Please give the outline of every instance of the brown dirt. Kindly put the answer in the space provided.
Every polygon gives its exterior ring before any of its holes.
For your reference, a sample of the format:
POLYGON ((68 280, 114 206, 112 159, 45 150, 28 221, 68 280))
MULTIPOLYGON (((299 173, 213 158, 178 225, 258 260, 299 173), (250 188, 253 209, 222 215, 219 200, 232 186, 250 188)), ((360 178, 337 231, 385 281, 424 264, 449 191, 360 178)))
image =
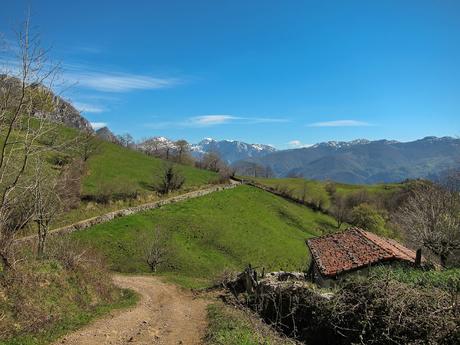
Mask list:
POLYGON ((123 310, 114 312, 110 315, 91 324, 59 340, 55 344, 79 345, 122 344, 173 344, 195 345, 202 344, 207 325, 206 314, 206 301, 200 298, 196 298, 192 293, 181 289, 175 286, 164 282, 159 277, 143 276, 118 276, 114 276, 114 281, 119 287, 132 289, 141 295, 141 300, 136 306, 129 310, 123 310))

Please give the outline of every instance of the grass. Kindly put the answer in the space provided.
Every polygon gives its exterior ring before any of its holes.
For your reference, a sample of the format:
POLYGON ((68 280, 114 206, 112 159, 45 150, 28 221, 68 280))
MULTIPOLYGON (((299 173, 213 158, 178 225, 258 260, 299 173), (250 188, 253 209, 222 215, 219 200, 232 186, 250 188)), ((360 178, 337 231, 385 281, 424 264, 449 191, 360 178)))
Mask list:
MULTIPOLYGON (((276 188, 280 186, 285 186, 289 189, 294 191, 294 195, 300 198, 304 187, 305 186, 309 195, 315 196, 327 194, 326 189, 327 181, 310 180, 299 178, 249 178, 258 183, 269 187, 276 188)), ((400 190, 404 187, 404 183, 397 183, 377 184, 369 185, 347 184, 333 182, 337 193, 344 196, 357 191, 365 191, 374 196, 387 195, 400 190)))
MULTIPOLYGON (((87 174, 84 179, 82 189, 84 195, 93 195, 101 192, 101 188, 107 187, 114 188, 121 186, 125 189, 133 189, 143 193, 147 193, 151 192, 150 186, 163 167, 164 161, 160 159, 148 156, 146 154, 119 146, 108 142, 103 142, 99 149, 100 152, 89 159, 87 167, 87 174)), ((189 166, 185 166, 177 165, 178 169, 183 175, 185 179, 184 189, 211 183, 217 179, 217 174, 209 171, 199 169, 189 166)))
POLYGON ((208 314, 209 326, 206 338, 206 345, 278 345, 293 344, 291 342, 284 341, 259 320, 255 319, 243 311, 226 306, 221 303, 215 303, 208 306, 208 314))
POLYGON ((106 315, 111 311, 130 307, 136 304, 138 300, 138 295, 134 292, 127 289, 120 290, 121 291, 119 300, 113 303, 110 303, 99 305, 90 311, 71 311, 58 323, 53 327, 38 334, 30 335, 32 334, 17 336, 4 341, 0 340, 0 345, 43 345, 48 344, 71 332, 76 330, 88 324, 96 318, 106 315))
MULTIPOLYGON (((112 143, 100 141, 100 145, 94 155, 89 158, 86 165, 86 171, 81 182, 81 193, 83 197, 91 200, 102 193, 125 196, 127 198, 113 200, 106 204, 100 203, 83 201, 78 208, 73 209, 63 214, 53 222, 52 228, 64 226, 86 219, 124 208, 158 200, 159 196, 150 187, 158 177, 164 165, 165 161, 134 150, 125 148, 112 143)), ((214 183, 219 177, 216 173, 189 166, 176 164, 176 167, 185 178, 185 186, 173 194, 180 194, 197 189, 205 185, 214 183)), ((78 130, 57 124, 51 124, 52 131, 38 142, 45 148, 53 142, 63 147, 74 146, 73 141, 78 135, 78 130), (63 143, 72 143, 71 145, 63 145, 63 143)), ((43 161, 47 163, 49 174, 56 174, 60 171, 54 164, 56 157, 76 158, 76 152, 70 147, 61 152, 53 150, 47 151, 43 154, 43 161)), ((27 227, 23 230, 23 235, 32 234, 34 230, 27 227)), ((20 132, 14 134, 20 136, 20 132)))
POLYGON ((123 272, 149 272, 142 250, 143 240, 146 236, 152 236, 154 227, 159 227, 170 236, 167 262, 159 271, 173 281, 187 287, 201 287, 209 285, 216 276, 224 270, 240 270, 249 263, 255 266, 264 267, 268 270, 301 270, 306 268, 308 261, 308 254, 305 239, 333 230, 335 223, 333 219, 326 215, 249 186, 240 186, 234 189, 218 192, 199 198, 111 221, 71 235, 101 251, 106 257, 112 270, 123 272))
POLYGON ((0 345, 38 345, 47 344, 70 332, 75 330, 87 324, 96 318, 104 315, 115 309, 124 308, 134 305, 138 300, 138 295, 132 291, 119 288, 113 285, 111 277, 99 255, 83 247, 79 247, 75 242, 64 239, 55 239, 49 243, 47 257, 40 259, 36 258, 30 247, 24 246, 18 253, 19 259, 13 271, 0 272, 1 283, 0 288, 0 345))
POLYGON ((396 280, 416 287, 427 288, 437 288, 449 291, 458 292, 460 289, 460 268, 454 268, 442 270, 426 270, 410 268, 402 266, 397 266, 391 267, 383 266, 381 267, 376 267, 372 269, 372 274, 373 274, 379 277, 384 277, 391 278, 396 280))

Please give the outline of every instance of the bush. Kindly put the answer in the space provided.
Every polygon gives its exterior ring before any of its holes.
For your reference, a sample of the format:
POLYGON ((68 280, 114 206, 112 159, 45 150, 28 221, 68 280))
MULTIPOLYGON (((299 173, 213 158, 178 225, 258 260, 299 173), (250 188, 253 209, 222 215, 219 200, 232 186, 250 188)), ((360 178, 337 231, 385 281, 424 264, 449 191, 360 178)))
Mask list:
MULTIPOLYGON (((24 248, 17 254, 18 259, 13 269, 0 275, 0 339, 5 340, 13 338, 29 336, 37 337, 45 336, 45 333, 59 335, 68 327, 74 327, 84 319, 88 320, 98 312, 99 308, 107 306, 129 297, 124 291, 114 287, 110 276, 102 259, 92 251, 82 247, 73 241, 60 237, 50 239, 48 247, 48 256, 40 260, 35 259, 34 252, 29 248, 24 248)), ((26 341, 19 340, 15 343, 26 343, 26 341)))
POLYGON ((379 235, 388 235, 388 232, 385 228, 385 221, 383 217, 370 205, 365 203, 356 206, 352 209, 351 214, 350 220, 351 224, 366 230, 370 231, 379 235))
POLYGON ((329 318, 331 326, 349 339, 346 343, 385 344, 458 344, 460 340, 460 331, 458 327, 460 321, 459 306, 452 299, 452 295, 440 289, 415 287, 396 280, 391 277, 384 277, 372 276, 367 279, 353 279, 346 283, 337 293, 331 306, 329 318))
POLYGON ((343 282, 333 293, 326 296, 308 287, 302 288, 293 284, 278 285, 272 289, 264 289, 262 294, 249 298, 251 305, 269 322, 285 333, 309 344, 368 344, 372 345, 409 344, 458 344, 460 340, 460 310, 457 296, 459 291, 455 293, 434 287, 424 287, 402 282, 390 275, 372 274, 368 277, 354 276, 343 282))
POLYGON ((164 195, 181 188, 185 182, 185 178, 177 168, 177 167, 171 164, 166 164, 158 177, 156 182, 153 187, 158 193, 164 195))
POLYGON ((119 183, 116 181, 104 181, 99 187, 98 191, 91 195, 86 195, 83 199, 94 201, 98 203, 106 204, 112 201, 136 199, 139 195, 138 189, 136 187, 133 183, 119 183))

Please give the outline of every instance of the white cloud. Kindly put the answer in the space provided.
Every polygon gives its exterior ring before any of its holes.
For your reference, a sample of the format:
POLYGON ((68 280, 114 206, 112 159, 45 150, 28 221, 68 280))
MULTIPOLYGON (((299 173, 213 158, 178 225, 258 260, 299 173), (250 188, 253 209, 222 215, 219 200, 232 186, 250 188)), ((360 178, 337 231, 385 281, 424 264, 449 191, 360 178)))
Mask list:
POLYGON ((354 120, 338 120, 334 121, 317 122, 307 125, 310 127, 352 127, 367 126, 371 126, 371 124, 366 122, 354 120))
POLYGON ((181 81, 177 79, 169 78, 157 78, 145 75, 113 72, 101 72, 79 71, 65 74, 64 78, 73 82, 78 86, 99 91, 108 92, 127 92, 135 90, 147 90, 167 88, 179 84, 181 81))
POLYGON ((312 144, 307 144, 303 143, 299 140, 293 140, 289 142, 288 141, 288 146, 292 148, 304 148, 312 146, 312 144))
POLYGON ((77 102, 73 102, 74 107, 81 112, 90 113, 101 113, 106 111, 106 108, 105 108, 101 106, 85 103, 77 102))
POLYGON ((201 116, 198 116, 190 118, 183 123, 188 124, 191 126, 205 127, 210 126, 218 125, 227 123, 240 119, 240 117, 238 117, 230 115, 205 115, 201 116))
POLYGON ((246 125, 250 124, 273 123, 287 122, 288 120, 281 118, 273 118, 251 117, 244 117, 229 115, 203 115, 199 116, 196 116, 176 121, 171 121, 152 123, 146 124, 147 127, 156 129, 173 128, 171 127, 179 128, 202 127, 208 127, 220 125, 231 124, 241 124, 246 125))
POLYGON ((107 123, 103 122, 92 122, 90 123, 93 129, 96 130, 107 126, 107 123))

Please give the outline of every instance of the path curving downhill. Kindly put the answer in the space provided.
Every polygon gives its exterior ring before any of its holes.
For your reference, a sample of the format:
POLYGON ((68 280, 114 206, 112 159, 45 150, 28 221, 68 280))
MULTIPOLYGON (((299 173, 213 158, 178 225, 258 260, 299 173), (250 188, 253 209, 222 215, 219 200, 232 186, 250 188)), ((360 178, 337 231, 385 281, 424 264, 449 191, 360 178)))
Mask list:
POLYGON ((121 310, 113 312, 108 316, 101 319, 60 339, 53 344, 82 345, 101 345, 110 344, 114 345, 129 344, 145 345, 149 344, 173 345, 177 344, 192 345, 197 345, 201 344, 206 331, 207 324, 206 311, 207 302, 203 299, 197 298, 190 292, 181 289, 174 285, 163 282, 160 278, 151 276, 127 276, 115 275, 114 280, 115 284, 123 288, 132 289, 141 295, 140 302, 134 307, 128 310, 121 310))

